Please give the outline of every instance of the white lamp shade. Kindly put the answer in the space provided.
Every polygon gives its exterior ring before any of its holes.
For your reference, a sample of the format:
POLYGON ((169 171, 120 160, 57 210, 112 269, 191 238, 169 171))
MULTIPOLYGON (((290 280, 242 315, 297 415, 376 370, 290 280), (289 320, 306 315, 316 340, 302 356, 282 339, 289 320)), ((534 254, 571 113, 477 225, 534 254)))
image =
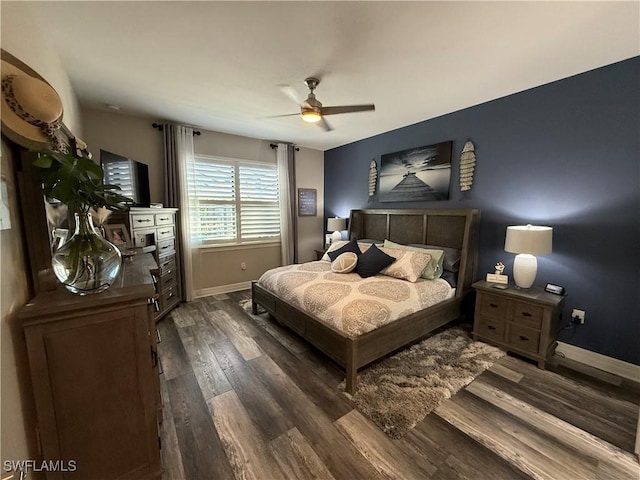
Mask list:
POLYGON ((335 218, 328 218, 327 225, 327 230, 333 232, 346 230, 346 220, 347 219, 343 218, 333 217, 335 218))
POLYGON ((521 225, 523 226, 511 226, 507 227, 505 242, 505 251, 518 254, 514 260, 513 270, 514 280, 518 288, 527 289, 533 285, 537 274, 537 260, 535 255, 544 255, 552 252, 552 228, 547 226, 521 225))
POLYGON ((547 226, 521 225, 523 226, 511 226, 507 227, 504 251, 519 254, 544 255, 552 252, 552 228, 547 226))

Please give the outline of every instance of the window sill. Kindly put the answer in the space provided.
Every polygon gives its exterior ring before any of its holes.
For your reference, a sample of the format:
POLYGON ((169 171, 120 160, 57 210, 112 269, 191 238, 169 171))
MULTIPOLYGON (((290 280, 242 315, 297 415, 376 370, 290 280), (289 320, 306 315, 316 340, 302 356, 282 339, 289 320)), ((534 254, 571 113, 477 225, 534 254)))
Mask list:
POLYGON ((280 247, 281 243, 280 241, 271 241, 267 242, 244 243, 240 244, 231 243, 209 244, 205 244, 193 247, 193 248, 198 250, 225 251, 235 250, 252 249, 265 248, 280 247))

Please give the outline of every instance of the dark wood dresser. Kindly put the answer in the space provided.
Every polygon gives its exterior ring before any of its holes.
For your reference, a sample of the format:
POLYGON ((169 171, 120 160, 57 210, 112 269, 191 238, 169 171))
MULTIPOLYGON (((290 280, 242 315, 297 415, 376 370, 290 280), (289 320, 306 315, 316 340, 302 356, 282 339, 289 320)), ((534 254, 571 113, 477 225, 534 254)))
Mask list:
POLYGON ((152 255, 140 254, 125 260, 116 285, 99 294, 83 296, 73 295, 63 288, 39 294, 20 311, 19 316, 24 327, 37 415, 39 440, 42 460, 62 460, 67 467, 74 465, 74 471, 46 473, 46 479, 160 479, 162 474, 158 428, 161 415, 156 329, 154 319, 153 300, 156 295, 149 270, 158 267, 152 255))

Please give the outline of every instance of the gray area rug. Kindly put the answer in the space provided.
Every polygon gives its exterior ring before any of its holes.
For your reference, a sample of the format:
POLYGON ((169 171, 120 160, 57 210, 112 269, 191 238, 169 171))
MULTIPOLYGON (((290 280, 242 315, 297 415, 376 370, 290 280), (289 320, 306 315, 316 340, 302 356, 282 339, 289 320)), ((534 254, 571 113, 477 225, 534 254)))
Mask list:
MULTIPOLYGON (((359 373, 356 392, 353 396, 345 393, 354 403, 359 411, 372 421, 391 438, 400 439, 419 422, 442 403, 471 382, 497 360, 506 354, 503 350, 481 342, 474 342, 462 328, 450 328, 377 363, 359 373)), ((239 303, 247 313, 251 314, 251 300, 246 300, 239 303)), ((339 386, 344 392, 345 382, 339 386)))
POLYGON ((376 364, 359 373, 356 393, 352 396, 346 393, 356 405, 358 409, 390 437, 396 439, 402 438, 405 434, 439 405, 471 382, 498 359, 505 355, 504 350, 471 339, 463 329, 451 328, 435 335, 376 364))

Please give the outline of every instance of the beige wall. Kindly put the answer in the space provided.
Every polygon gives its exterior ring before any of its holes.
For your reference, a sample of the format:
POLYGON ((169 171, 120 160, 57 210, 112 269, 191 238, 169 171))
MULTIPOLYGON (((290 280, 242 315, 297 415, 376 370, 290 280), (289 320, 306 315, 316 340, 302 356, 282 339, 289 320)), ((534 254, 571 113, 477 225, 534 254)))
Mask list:
MULTIPOLYGON (((2 175, 7 181, 11 198, 12 229, 0 232, 0 272, 0 291, 1 381, 0 391, 1 401, 1 459, 27 459, 36 457, 32 399, 27 371, 26 352, 22 333, 14 314, 28 299, 26 270, 19 225, 18 209, 13 181, 13 166, 3 141, 1 169, 2 175)), ((64 108, 64 122, 75 135, 82 136, 79 107, 68 77, 62 66, 58 55, 47 42, 43 32, 47 31, 40 27, 27 2, 13 2, 1 1, 0 6, 1 12, 1 44, 4 49, 34 69, 54 87, 62 99, 64 108)))
MULTIPOLYGON (((194 289, 197 296, 225 290, 225 286, 245 283, 258 278, 265 271, 280 265, 281 256, 279 245, 253 248, 241 247, 215 247, 201 248, 194 251, 193 259, 194 271, 194 289), (242 263, 246 264, 246 270, 241 269, 242 263)), ((296 182, 298 188, 314 188, 318 190, 318 217, 298 217, 298 254, 300 262, 309 261, 315 259, 314 249, 320 248, 323 242, 322 222, 323 214, 323 182, 324 176, 323 163, 324 155, 322 151, 300 148, 295 154, 296 182)), ((276 151, 270 147, 270 141, 202 130, 202 135, 195 137, 194 148, 196 153, 251 160, 274 162, 276 157, 276 151)))
POLYGON ((31 10, 28 2, 0 1, 1 25, 1 47, 28 65, 42 76, 47 82, 53 86, 63 101, 64 109, 63 120, 66 126, 75 134, 82 137, 82 126, 79 107, 68 76, 63 68, 59 57, 53 46, 49 44, 46 36, 46 29, 41 26, 37 17, 31 10))
POLYGON ((149 168, 150 194, 151 202, 164 203, 164 173, 163 169, 164 159, 162 132, 152 127, 153 119, 129 115, 119 112, 82 108, 82 116, 84 125, 84 139, 88 145, 94 160, 99 162, 101 149, 147 164, 149 168))
POLYGON ((297 188, 312 188, 317 190, 317 215, 314 217, 308 216, 298 217, 298 259, 299 263, 311 261, 316 259, 314 250, 323 248, 324 242, 324 230, 323 226, 324 208, 324 154, 322 151, 300 148, 300 151, 296 152, 296 180, 297 188))
POLYGON ((35 452, 34 423, 34 411, 25 342, 16 313, 29 299, 26 269, 24 261, 23 241, 21 233, 16 187, 13 181, 14 171, 9 150, 3 139, 0 163, 2 177, 7 183, 11 228, 0 232, 0 312, 1 318, 0 331, 1 353, 1 457, 2 461, 34 458, 35 452))
MULTIPOLYGON (((84 124, 84 138, 95 158, 99 158, 100 148, 149 164, 151 202, 164 202, 164 176, 162 134, 151 126, 155 119, 129 115, 125 113, 94 109, 82 109, 84 124)), ((193 252, 193 284, 197 296, 227 290, 227 286, 244 284, 259 277, 263 272, 280 264, 280 250, 278 245, 262 246, 254 248, 239 247, 229 248, 200 248, 193 252), (241 269, 241 263, 246 263, 246 270, 241 269)), ((324 206, 323 172, 323 151, 301 148, 296 153, 296 179, 298 188, 315 188, 318 192, 318 217, 299 217, 298 232, 299 262, 315 260, 314 249, 321 248, 323 241, 323 229, 322 222, 324 206)), ((194 137, 194 149, 196 153, 248 160, 275 162, 276 152, 270 146, 270 141, 204 130, 200 129, 202 135, 194 137)))

